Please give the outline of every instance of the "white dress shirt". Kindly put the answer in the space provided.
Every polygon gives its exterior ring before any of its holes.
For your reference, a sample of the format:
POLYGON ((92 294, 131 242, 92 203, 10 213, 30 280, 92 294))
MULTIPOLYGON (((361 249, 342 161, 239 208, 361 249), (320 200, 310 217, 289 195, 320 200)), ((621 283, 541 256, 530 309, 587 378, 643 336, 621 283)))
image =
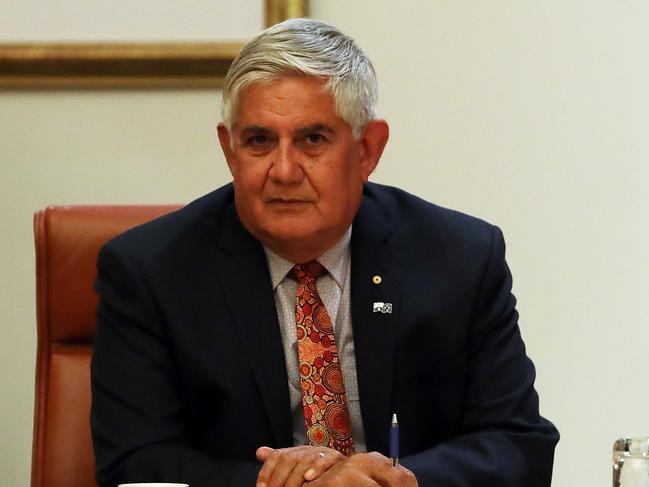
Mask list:
MULTIPOLYGON (((349 245, 351 236, 351 226, 340 240, 331 248, 316 259, 327 271, 318 278, 316 283, 319 294, 334 324, 334 331, 347 399, 356 452, 366 452, 366 447, 358 391, 352 325, 351 320, 350 289, 351 254, 349 245)), ((283 345, 288 380, 293 427, 293 442, 295 446, 307 444, 299 371, 299 364, 295 315, 297 282, 288 275, 294 264, 264 248, 270 272, 283 345)))

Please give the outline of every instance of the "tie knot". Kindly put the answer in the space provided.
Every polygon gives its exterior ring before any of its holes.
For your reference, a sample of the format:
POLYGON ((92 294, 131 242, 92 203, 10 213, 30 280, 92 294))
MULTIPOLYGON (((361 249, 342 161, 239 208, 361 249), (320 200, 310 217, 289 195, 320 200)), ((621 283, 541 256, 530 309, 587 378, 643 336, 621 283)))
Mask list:
POLYGON ((324 268, 320 263, 315 260, 302 264, 297 264, 292 268, 290 272, 293 277, 301 284, 308 282, 315 281, 322 272, 323 272, 324 268))

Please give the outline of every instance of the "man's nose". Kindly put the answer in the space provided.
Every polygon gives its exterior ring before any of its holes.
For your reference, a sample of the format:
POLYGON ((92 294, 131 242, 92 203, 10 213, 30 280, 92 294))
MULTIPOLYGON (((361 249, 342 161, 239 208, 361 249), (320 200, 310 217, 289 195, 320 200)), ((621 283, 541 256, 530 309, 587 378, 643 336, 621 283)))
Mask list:
POLYGON ((282 142, 277 146, 269 173, 270 178, 278 182, 285 184, 295 183, 301 181, 304 176, 300 158, 301 155, 291 142, 282 142))

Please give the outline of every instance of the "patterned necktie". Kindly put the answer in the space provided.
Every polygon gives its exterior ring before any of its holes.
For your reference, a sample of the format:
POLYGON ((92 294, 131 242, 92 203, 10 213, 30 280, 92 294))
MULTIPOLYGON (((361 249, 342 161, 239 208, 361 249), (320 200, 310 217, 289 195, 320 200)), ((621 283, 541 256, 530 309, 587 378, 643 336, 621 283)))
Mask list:
POLYGON ((298 264, 292 268, 291 273, 298 283, 296 294, 296 316, 300 375, 306 431, 310 445, 333 448, 345 455, 354 454, 354 445, 344 384, 337 349, 332 321, 317 291, 316 279, 323 271, 322 265, 315 260, 304 264, 298 264))

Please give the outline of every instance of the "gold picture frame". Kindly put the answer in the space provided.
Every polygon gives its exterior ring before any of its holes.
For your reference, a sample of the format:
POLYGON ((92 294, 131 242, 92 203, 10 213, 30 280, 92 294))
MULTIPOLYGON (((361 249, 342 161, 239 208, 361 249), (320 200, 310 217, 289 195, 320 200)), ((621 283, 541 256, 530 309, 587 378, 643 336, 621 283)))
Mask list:
MULTIPOLYGON (((229 66, 243 45, 243 42, 216 42, 199 43, 188 42, 152 43, 123 43, 119 42, 99 43, 32 43, 0 44, 0 89, 104 88, 199 88, 220 86, 229 66)), ((292 17, 307 16, 308 0, 264 0, 264 18, 267 26, 292 17)))

